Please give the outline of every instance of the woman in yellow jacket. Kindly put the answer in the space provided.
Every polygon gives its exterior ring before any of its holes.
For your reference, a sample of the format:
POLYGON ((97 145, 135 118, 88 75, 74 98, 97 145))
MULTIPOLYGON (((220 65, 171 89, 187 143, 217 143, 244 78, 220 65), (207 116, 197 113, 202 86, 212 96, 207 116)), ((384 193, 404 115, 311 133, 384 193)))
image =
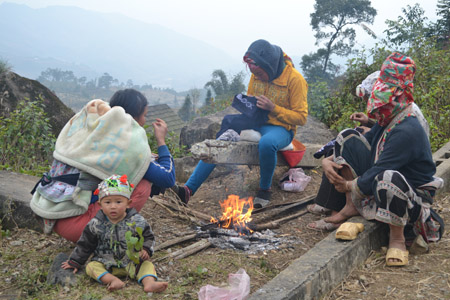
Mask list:
MULTIPOLYGON (((244 56, 244 60, 252 74, 249 82, 247 94, 257 97, 257 107, 269 111, 268 120, 265 125, 254 129, 261 133, 261 138, 259 142, 260 178, 260 188, 254 200, 254 208, 266 206, 270 202, 272 180, 277 160, 277 151, 290 144, 296 132, 296 127, 306 123, 308 113, 307 104, 307 83, 301 74, 295 69, 291 60, 282 50, 279 46, 273 45, 264 40, 260 39, 251 44, 244 56)), ((190 198, 214 169, 215 165, 200 161, 193 173, 183 187, 178 187, 177 192, 183 202, 187 204, 190 198)))

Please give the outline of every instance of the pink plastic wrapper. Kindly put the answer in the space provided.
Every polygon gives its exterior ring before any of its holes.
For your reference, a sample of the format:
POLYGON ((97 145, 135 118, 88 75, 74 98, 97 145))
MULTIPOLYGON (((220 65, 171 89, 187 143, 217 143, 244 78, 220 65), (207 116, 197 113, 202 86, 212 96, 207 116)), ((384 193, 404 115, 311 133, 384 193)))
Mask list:
POLYGON ((294 192, 299 192, 304 191, 304 190, 310 181, 311 177, 306 175, 302 169, 300 168, 290 168, 289 171, 284 174, 281 178, 282 178, 279 184, 280 184, 280 188, 285 191, 294 192))
POLYGON ((242 300, 246 299, 250 292, 250 278, 244 269, 240 268, 237 272, 233 274, 229 274, 228 279, 229 287, 221 288, 210 285, 203 286, 198 293, 199 300, 242 300))

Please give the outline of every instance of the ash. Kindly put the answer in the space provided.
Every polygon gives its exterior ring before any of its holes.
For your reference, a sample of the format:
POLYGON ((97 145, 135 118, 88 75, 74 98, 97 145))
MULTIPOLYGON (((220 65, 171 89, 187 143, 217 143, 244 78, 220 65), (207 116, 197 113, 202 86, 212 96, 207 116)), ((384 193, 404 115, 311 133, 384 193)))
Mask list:
POLYGON ((201 235, 209 236, 208 240, 217 248, 226 249, 231 249, 244 251, 249 254, 253 254, 264 251, 275 250, 292 247, 293 244, 304 244, 301 240, 295 237, 277 237, 275 232, 268 229, 261 232, 254 231, 252 234, 246 235, 240 235, 235 230, 219 228, 211 229, 207 231, 200 231, 201 235))

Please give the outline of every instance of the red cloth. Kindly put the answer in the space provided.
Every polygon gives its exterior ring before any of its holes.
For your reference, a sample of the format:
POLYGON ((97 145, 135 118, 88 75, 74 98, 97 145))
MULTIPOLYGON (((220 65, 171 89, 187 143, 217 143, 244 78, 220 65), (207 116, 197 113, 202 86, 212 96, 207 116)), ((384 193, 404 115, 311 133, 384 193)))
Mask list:
MULTIPOLYGON (((99 200, 89 206, 87 211, 82 215, 77 216, 58 220, 52 230, 62 237, 68 240, 73 242, 77 242, 81 235, 85 227, 90 220, 95 217, 95 216, 100 209, 99 200)), ((138 184, 131 195, 131 202, 130 207, 135 208, 138 212, 142 209, 150 195, 152 185, 148 180, 142 179, 138 184)))

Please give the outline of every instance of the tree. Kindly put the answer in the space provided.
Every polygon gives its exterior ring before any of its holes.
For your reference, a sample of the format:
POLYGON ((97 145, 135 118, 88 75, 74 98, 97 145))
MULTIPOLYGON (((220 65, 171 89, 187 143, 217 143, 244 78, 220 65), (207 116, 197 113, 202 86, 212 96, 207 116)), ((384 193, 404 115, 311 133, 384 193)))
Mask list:
POLYGON ((184 121, 188 121, 191 119, 192 113, 192 104, 189 93, 185 98, 183 105, 178 112, 179 117, 184 121))
POLYGON ((127 87, 125 88, 132 88, 134 85, 133 81, 130 79, 128 79, 125 86, 127 87))
POLYGON ((426 22, 427 18, 424 15, 424 11, 417 2, 414 6, 407 5, 407 8, 402 8, 403 16, 399 16, 396 21, 392 20, 386 20, 385 22, 389 28, 384 31, 387 36, 386 44, 399 48, 404 48, 401 50, 405 50, 411 47, 413 43, 417 40, 417 38, 423 37, 427 34, 427 30, 426 22))
POLYGON ((2 75, 4 73, 8 73, 11 69, 11 67, 6 60, 0 59, 0 75, 2 75))
POLYGON ((229 90, 232 95, 235 95, 243 92, 245 89, 246 88, 244 83, 243 82, 243 81, 245 77, 244 73, 242 71, 233 76, 233 78, 230 85, 229 90))
POLYGON ((328 81, 328 82, 332 80, 333 76, 330 74, 336 74, 339 70, 339 66, 336 65, 329 61, 327 68, 327 72, 323 73, 323 67, 326 57, 326 50, 322 48, 318 49, 316 53, 312 53, 308 55, 304 55, 300 64, 303 71, 303 75, 309 80, 307 81, 316 82, 322 80, 328 81))
MULTIPOLYGON (((329 64, 331 55, 346 56, 351 53, 353 47, 355 42, 356 33, 352 25, 360 25, 367 32, 372 35, 373 34, 364 23, 372 24, 377 11, 371 5, 370 0, 317 0, 314 6, 315 10, 311 15, 311 25, 314 31, 316 31, 315 36, 317 45, 324 41, 324 48, 319 49, 317 55, 322 59, 322 67, 321 71, 323 75, 330 70, 329 64)), ((302 59, 302 63, 306 63, 309 59, 306 57, 302 59)), ((308 56, 314 56, 314 53, 308 56)))
POLYGON ((213 90, 217 97, 224 95, 225 95, 229 88, 229 84, 228 79, 224 71, 219 69, 218 70, 214 70, 212 74, 212 80, 207 82, 204 87, 206 89, 210 88, 213 90))
POLYGON ((62 70, 58 68, 52 69, 54 68, 47 68, 46 70, 41 72, 40 76, 36 79, 41 82, 45 81, 58 82, 76 82, 77 80, 76 76, 74 75, 73 71, 62 71, 62 70))
POLYGON ((207 107, 212 105, 213 98, 212 97, 212 93, 210 89, 208 89, 206 95, 204 103, 204 106, 207 107))
POLYGON ((196 109, 200 96, 200 90, 196 88, 194 88, 189 91, 192 101, 192 109, 194 116, 196 113, 196 109))
POLYGON ((435 25, 435 30, 437 37, 438 42, 439 44, 448 45, 450 36, 450 0, 438 0, 437 9, 437 14, 440 18, 437 21, 435 25))
POLYGON ((103 88, 108 89, 111 85, 111 84, 114 80, 114 78, 112 76, 105 72, 98 80, 98 86, 99 88, 103 88))
POLYGON ((227 76, 223 70, 217 69, 212 74, 212 79, 205 84, 204 89, 210 89, 214 92, 217 99, 225 99, 231 97, 236 94, 238 94, 245 90, 245 86, 243 82, 244 78, 244 73, 240 72, 233 76, 230 84, 228 80, 227 76))

